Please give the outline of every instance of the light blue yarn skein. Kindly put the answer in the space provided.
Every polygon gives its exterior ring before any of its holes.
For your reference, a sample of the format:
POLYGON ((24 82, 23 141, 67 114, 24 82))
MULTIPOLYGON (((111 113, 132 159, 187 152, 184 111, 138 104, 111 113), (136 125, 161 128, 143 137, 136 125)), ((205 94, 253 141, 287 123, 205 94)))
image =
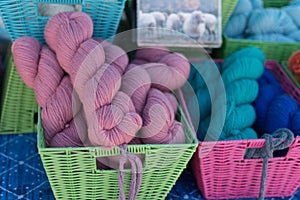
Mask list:
POLYGON ((285 11, 275 8, 267 8, 265 9, 253 10, 250 15, 247 28, 245 32, 248 36, 259 35, 276 33, 277 34, 286 34, 294 31, 298 29, 289 15, 287 15, 285 11))
POLYGON ((289 34, 288 37, 298 42, 300 42, 300 30, 296 30, 298 31, 295 31, 289 34))
POLYGON ((300 9, 300 4, 296 6, 296 5, 291 6, 291 5, 288 6, 283 8, 283 9, 287 14, 287 15, 291 17, 292 20, 299 29, 300 27, 300 19, 299 15, 300 9))
POLYGON ((289 5, 290 6, 300 6, 300 0, 294 0, 290 2, 289 5))
POLYGON ((233 15, 244 14, 247 16, 251 12, 252 8, 253 10, 251 2, 248 0, 238 0, 237 4, 236 4, 235 8, 232 13, 233 15))
POLYGON ((296 41, 291 37, 288 37, 281 34, 277 34, 273 33, 273 34, 258 35, 254 35, 249 37, 247 37, 247 39, 252 40, 260 41, 273 42, 285 42, 292 43, 296 41))
POLYGON ((224 31, 225 35, 232 38, 236 38, 242 35, 243 34, 245 29, 247 25, 248 16, 243 13, 239 14, 236 14, 231 16, 226 25, 224 29, 224 31))
POLYGON ((263 1, 261 0, 250 0, 250 1, 252 5, 253 9, 262 9, 263 7, 263 1))

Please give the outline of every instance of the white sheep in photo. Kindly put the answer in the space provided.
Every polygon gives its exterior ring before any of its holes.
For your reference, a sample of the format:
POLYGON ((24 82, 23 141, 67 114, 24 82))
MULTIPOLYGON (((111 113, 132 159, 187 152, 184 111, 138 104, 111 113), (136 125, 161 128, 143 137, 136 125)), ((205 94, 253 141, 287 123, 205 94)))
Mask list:
POLYGON ((181 18, 180 19, 179 15, 173 13, 169 15, 166 22, 166 28, 172 30, 176 31, 180 31, 181 30, 183 26, 183 22, 181 18))
POLYGON ((213 36, 215 40, 216 36, 216 29, 218 28, 217 25, 217 19, 215 15, 207 13, 203 13, 203 18, 205 22, 207 31, 208 31, 209 36, 213 36))
POLYGON ((187 17, 187 18, 184 22, 183 27, 184 33, 188 35, 188 36, 196 39, 201 38, 204 34, 206 29, 205 28, 205 22, 203 17, 203 13, 200 11, 194 11, 191 15, 187 17))
POLYGON ((185 20, 191 16, 191 13, 179 12, 178 15, 181 21, 184 23, 185 20))
POLYGON ((149 13, 142 13, 141 10, 138 14, 138 28, 142 28, 144 29, 151 28, 155 28, 156 26, 156 21, 153 15, 149 13))
POLYGON ((156 22, 156 27, 161 28, 163 28, 165 24, 167 18, 166 14, 163 13, 158 11, 154 11, 156 12, 152 12, 150 13, 154 18, 156 22))

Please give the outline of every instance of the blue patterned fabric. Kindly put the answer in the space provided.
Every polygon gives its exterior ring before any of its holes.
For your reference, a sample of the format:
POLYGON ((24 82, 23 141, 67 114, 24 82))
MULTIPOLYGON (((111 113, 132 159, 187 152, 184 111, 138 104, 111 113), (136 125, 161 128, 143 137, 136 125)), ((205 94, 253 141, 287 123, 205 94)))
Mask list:
POLYGON ((0 183, 1 181, 0 190, 0 200, 14 200, 18 199, 25 200, 54 200, 54 197, 39 155, 38 156, 37 149, 36 134, 19 134, 15 135, 0 135, 0 183))
MULTIPOLYGON (((41 162, 40 157, 37 152, 36 134, 18 134, 14 135, 0 135, 0 183, 1 181, 0 190, 0 200, 55 200, 45 172, 41 162)), ((189 167, 182 174, 181 176, 166 199, 167 200, 203 200, 201 194, 196 185, 195 180, 189 167)), ((300 194, 299 191, 292 197, 288 198, 271 198, 274 200, 286 200, 291 199, 300 200, 300 194)))

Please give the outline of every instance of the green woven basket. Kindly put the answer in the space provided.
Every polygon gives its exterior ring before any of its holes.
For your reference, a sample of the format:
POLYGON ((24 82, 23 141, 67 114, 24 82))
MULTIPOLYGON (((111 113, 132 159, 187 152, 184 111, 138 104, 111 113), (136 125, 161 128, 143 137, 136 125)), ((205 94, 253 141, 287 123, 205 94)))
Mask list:
POLYGON ((6 67, 5 78, 3 82, 3 93, 1 101, 1 108, 0 129, 0 133, 29 133, 36 132, 37 117, 38 113, 35 97, 33 90, 29 88, 25 85, 16 71, 16 70, 11 53, 8 50, 6 57, 6 62, 5 60, 6 67))
POLYGON ((292 80, 296 87, 300 90, 300 84, 296 79, 288 67, 287 62, 288 61, 283 61, 282 60, 281 65, 285 71, 288 75, 291 80, 292 80))
MULTIPOLYGON (((271 42, 257 41, 242 39, 236 39, 228 38, 227 36, 223 35, 223 44, 221 48, 220 49, 216 49, 213 54, 215 58, 224 58, 231 54, 232 53, 240 49, 250 46, 255 46, 262 49, 266 56, 268 60, 274 60, 278 61, 287 60, 291 54, 293 52, 300 49, 300 43, 296 43, 276 42, 271 42)), ((264 7, 282 7, 287 5, 290 1, 288 0, 264 0, 264 7)))
MULTIPOLYGON (((76 199, 84 199, 99 200, 118 199, 119 190, 118 179, 118 170, 98 170, 96 167, 96 157, 103 157, 120 155, 119 146, 110 150, 103 150, 99 147, 67 148, 47 148, 45 144, 45 140, 39 116, 38 131, 38 150, 55 196, 57 200, 76 199)), ((197 141, 184 115, 181 119, 183 123, 187 140, 186 144, 166 145, 151 144, 145 145, 128 145, 127 150, 135 154, 141 154, 145 155, 145 160, 143 164, 143 174, 142 183, 137 198, 141 200, 161 200, 165 198, 173 186, 195 151, 197 147, 197 141)), ((125 183, 124 187, 126 196, 128 196, 129 185, 131 181, 131 169, 125 170, 125 183)))

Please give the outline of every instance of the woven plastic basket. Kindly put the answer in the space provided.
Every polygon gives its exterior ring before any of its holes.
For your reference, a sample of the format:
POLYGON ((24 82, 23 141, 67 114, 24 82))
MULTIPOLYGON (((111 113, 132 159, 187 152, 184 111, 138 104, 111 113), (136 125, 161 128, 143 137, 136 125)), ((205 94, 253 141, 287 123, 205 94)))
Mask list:
MULTIPOLYGON (((96 157, 103 157, 120 155, 119 147, 109 150, 104 150, 100 147, 68 148, 46 148, 43 131, 39 119, 38 140, 38 149, 53 191, 56 199, 91 199, 96 200, 118 199, 119 190, 118 179, 118 170, 98 170, 96 167, 96 157)), ((161 144, 135 145, 128 145, 127 150, 135 154, 142 154, 146 156, 143 165, 142 183, 137 198, 141 200, 160 200, 165 198, 191 158, 197 147, 197 140, 184 115, 179 107, 181 117, 187 139, 186 144, 177 144, 173 145, 161 144)), ((125 193, 127 197, 130 181, 131 183, 131 170, 125 170, 125 193)))
MULTIPOLYGON (((82 11, 90 15, 94 24, 94 36, 106 39, 111 37, 116 33, 123 9, 126 0, 52 0, 7 0, 3 1, 0 1, 0 13, 2 16, 5 26, 13 41, 19 37, 27 35, 32 36, 44 43, 43 33, 45 25, 50 17, 46 16, 40 16, 37 5, 41 3, 50 4, 74 4, 82 6, 82 11)), ((20 78, 14 66, 11 55, 8 56, 6 75, 4 86, 4 91, 1 103, 0 133, 19 133, 36 132, 36 127, 37 117, 34 120, 34 116, 37 116, 37 110, 36 102, 32 90, 26 87, 20 78)), ((10 55, 10 49, 8 53, 10 55)))
POLYGON ((298 90, 300 90, 300 84, 296 79, 288 67, 287 62, 288 61, 283 61, 282 60, 281 65, 286 73, 287 75, 288 73, 288 75, 295 85, 297 86, 298 90))
MULTIPOLYGON (((214 57, 219 58, 224 58, 231 54, 232 53, 245 47, 251 46, 255 46, 262 49, 266 56, 268 60, 274 60, 278 61, 287 60, 291 54, 292 53, 297 50, 300 49, 300 43, 296 43, 276 42, 272 42, 258 41, 242 39, 236 39, 230 38, 224 35, 223 36, 223 44, 221 48, 214 51, 214 57)), ((264 7, 282 7, 287 5, 290 1, 291 0, 264 0, 264 7)))
POLYGON ((34 94, 33 90, 26 86, 21 79, 19 75, 16 71, 12 56, 10 52, 7 52, 6 59, 6 70, 4 80, 2 101, 1 102, 1 109, 2 107, 0 122, 0 133, 29 133, 36 132, 37 116, 37 105, 34 94))
MULTIPOLYGON (((260 139, 254 140, 219 141, 215 142, 200 142, 197 150, 192 159, 193 172, 200 190, 203 196, 208 199, 246 198, 258 198, 259 194, 261 177, 262 173, 263 159, 245 159, 244 156, 247 149, 252 148, 260 148, 264 146, 266 140, 260 139)), ((300 185, 300 171, 299 167, 300 161, 300 137, 296 137, 293 143, 289 148, 287 155, 283 157, 269 158, 265 197, 286 197, 290 196, 297 190, 300 185)), ((286 93, 293 96, 300 105, 300 93, 278 63, 274 61, 267 61, 265 67, 270 69, 280 83, 286 93)))

